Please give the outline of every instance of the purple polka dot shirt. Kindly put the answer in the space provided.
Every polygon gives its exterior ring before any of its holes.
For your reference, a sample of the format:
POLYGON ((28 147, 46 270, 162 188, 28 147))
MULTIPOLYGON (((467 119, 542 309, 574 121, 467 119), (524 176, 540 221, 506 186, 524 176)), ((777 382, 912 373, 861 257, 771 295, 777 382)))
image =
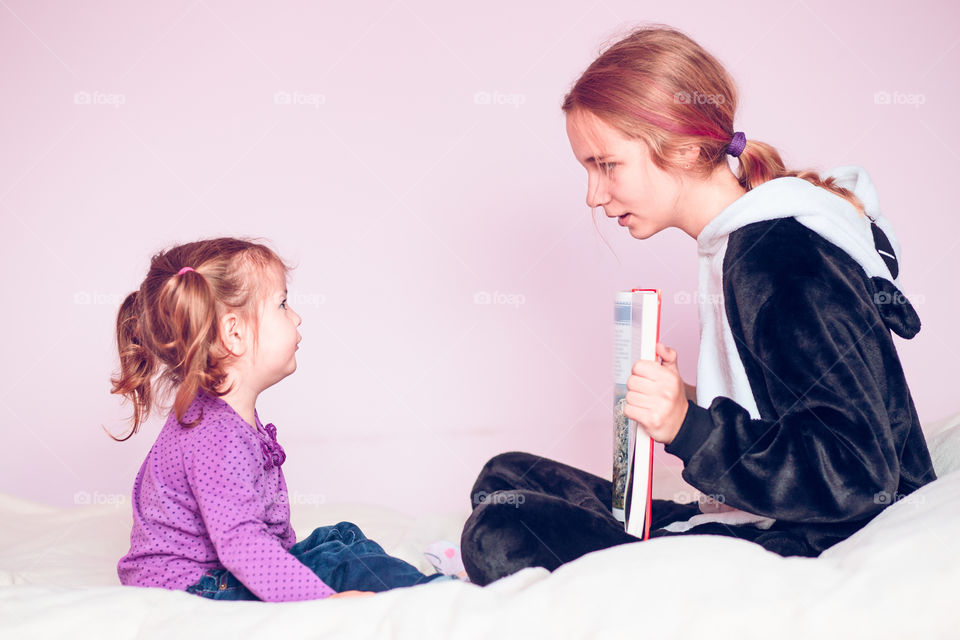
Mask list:
POLYGON ((130 551, 117 564, 121 584, 183 590, 199 581, 206 570, 226 568, 262 601, 292 601, 325 598, 335 592, 287 550, 297 542, 290 521, 287 487, 280 467, 285 457, 272 425, 263 426, 255 414, 257 430, 243 420, 224 400, 200 392, 185 414, 184 422, 192 422, 202 413, 203 418, 195 427, 181 427, 172 411, 137 475, 132 492, 133 520, 130 551))

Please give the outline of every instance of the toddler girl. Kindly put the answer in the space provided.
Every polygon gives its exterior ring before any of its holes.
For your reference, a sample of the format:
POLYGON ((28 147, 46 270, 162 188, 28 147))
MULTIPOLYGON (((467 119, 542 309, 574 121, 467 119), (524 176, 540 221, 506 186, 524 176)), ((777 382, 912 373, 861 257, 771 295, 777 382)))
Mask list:
POLYGON ((408 563, 392 557, 349 522, 318 528, 296 545, 282 465, 286 457, 273 424, 262 424, 255 407, 258 394, 295 371, 301 319, 286 302, 287 266, 268 247, 240 239, 223 238, 183 244, 153 256, 146 280, 123 301, 116 324, 121 368, 111 391, 132 401, 134 412, 131 437, 150 413, 158 388, 175 389, 174 407, 137 475, 132 493, 133 521, 130 550, 117 564, 122 584, 182 590, 213 599, 280 601, 308 600, 380 591, 424 583, 444 576, 426 576, 408 563))

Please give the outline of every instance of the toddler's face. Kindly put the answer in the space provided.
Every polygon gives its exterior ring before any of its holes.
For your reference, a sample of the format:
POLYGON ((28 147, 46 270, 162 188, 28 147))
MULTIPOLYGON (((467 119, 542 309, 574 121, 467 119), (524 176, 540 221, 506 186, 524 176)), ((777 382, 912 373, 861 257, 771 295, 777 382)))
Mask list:
POLYGON ((295 356, 301 337, 297 328, 301 323, 301 318, 287 303, 287 293, 285 280, 281 276, 271 280, 264 292, 265 298, 262 303, 262 314, 259 322, 258 345, 254 359, 254 371, 261 383, 262 388, 266 388, 288 376, 296 370, 297 365, 295 356))

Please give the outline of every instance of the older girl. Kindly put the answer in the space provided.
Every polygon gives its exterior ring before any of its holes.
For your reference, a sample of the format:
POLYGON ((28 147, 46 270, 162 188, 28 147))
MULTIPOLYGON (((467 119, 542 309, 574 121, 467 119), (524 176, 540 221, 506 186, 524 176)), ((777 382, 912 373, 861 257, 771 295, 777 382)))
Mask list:
MULTIPOLYGON (((936 478, 891 332, 911 339, 921 328, 916 312, 899 290, 899 247, 866 170, 841 166, 823 177, 811 171, 787 171, 774 147, 734 130, 737 90, 722 65, 689 37, 670 27, 641 28, 606 50, 579 78, 563 102, 571 149, 588 174, 587 200, 640 241, 673 226, 696 240, 699 258, 700 349, 695 390, 680 378, 676 350, 658 344, 659 363, 638 361, 629 380, 626 415, 684 462, 683 479, 726 506, 702 514, 699 506, 654 499, 651 536, 713 534, 742 538, 785 556, 814 556, 860 529, 889 504, 936 478), (728 155, 737 160, 736 176, 728 165, 728 155)), ((462 534, 463 559, 472 582, 484 584, 528 566, 554 568, 593 550, 636 541, 611 514, 611 482, 562 463, 523 453, 505 453, 488 461, 473 488, 473 511, 462 534)))

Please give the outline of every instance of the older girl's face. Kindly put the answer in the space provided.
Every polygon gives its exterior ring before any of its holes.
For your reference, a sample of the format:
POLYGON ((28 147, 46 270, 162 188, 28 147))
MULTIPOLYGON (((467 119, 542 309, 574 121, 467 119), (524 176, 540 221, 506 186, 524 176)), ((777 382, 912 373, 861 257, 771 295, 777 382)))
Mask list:
POLYGON ((652 163, 648 146, 641 140, 628 138, 592 113, 579 109, 567 114, 566 130, 574 155, 588 172, 587 206, 602 207, 607 216, 626 228, 634 238, 645 239, 670 226, 677 226, 678 214, 677 206, 681 193, 678 180, 652 163))

